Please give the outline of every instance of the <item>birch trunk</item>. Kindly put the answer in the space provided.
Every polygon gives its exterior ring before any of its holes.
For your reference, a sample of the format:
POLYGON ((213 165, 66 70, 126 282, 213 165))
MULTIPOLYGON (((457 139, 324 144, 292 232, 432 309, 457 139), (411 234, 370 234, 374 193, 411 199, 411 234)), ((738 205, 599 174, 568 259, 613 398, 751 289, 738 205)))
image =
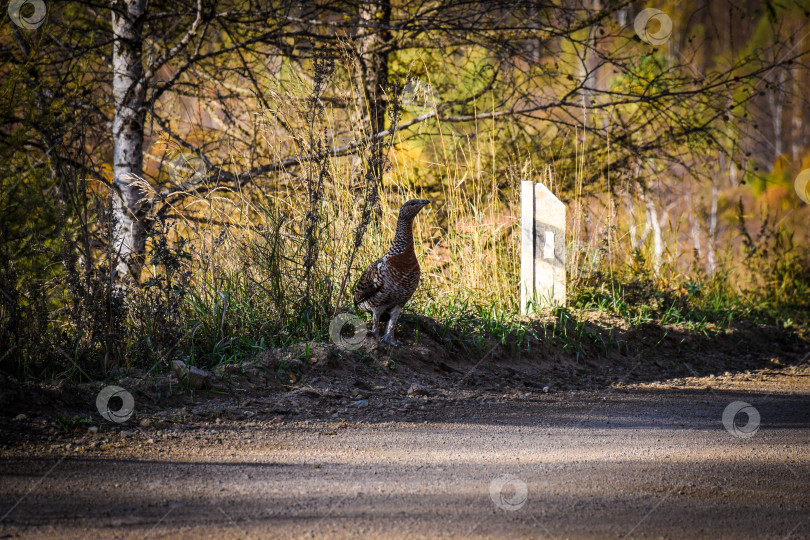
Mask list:
POLYGON ((792 78, 793 82, 793 95, 794 107, 791 115, 792 119, 791 154, 792 162, 797 171, 801 167, 800 158, 800 152, 803 147, 803 119, 804 109, 802 105, 803 100, 799 98, 802 90, 800 83, 801 72, 794 69, 792 78))
POLYGON ((112 0, 113 56, 113 88, 114 110, 112 126, 114 184, 118 192, 118 197, 114 197, 114 215, 116 220, 114 243, 119 255, 119 262, 116 269, 118 279, 128 275, 138 281, 143 262, 145 239, 140 191, 133 183, 144 175, 142 167, 145 111, 145 87, 143 77, 142 50, 142 37, 141 32, 147 0, 112 0))
POLYGON ((716 236, 718 199, 718 191, 716 181, 712 178, 711 197, 711 204, 709 218, 709 227, 707 243, 707 272, 710 277, 714 276, 716 269, 715 240, 716 236))
POLYGON ((768 95, 768 99, 773 125, 773 144, 772 146, 774 153, 772 162, 774 165, 782 153, 782 119, 784 99, 783 81, 783 76, 781 70, 776 70, 775 75, 774 88, 768 95))
MULTIPOLYGON (((650 224, 650 220, 646 218, 646 214, 645 212, 644 227, 640 236, 635 246, 637 248, 641 248, 645 243, 649 235, 651 229, 650 224)), ((641 183, 637 180, 635 180, 635 186, 636 192, 641 200, 642 204, 643 202, 646 207, 647 198, 645 189, 641 185, 641 183)), ((638 174, 638 171, 635 172, 638 174)))
POLYGON ((642 191, 642 194, 645 206, 647 227, 653 234, 653 264, 655 276, 658 276, 662 265, 663 252, 664 248, 661 230, 653 198, 645 191, 642 191))

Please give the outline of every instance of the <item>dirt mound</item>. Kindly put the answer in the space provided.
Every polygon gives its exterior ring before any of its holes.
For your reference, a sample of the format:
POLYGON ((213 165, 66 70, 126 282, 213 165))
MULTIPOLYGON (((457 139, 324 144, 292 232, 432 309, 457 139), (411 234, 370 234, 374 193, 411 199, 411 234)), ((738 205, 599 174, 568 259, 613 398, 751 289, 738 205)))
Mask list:
POLYGON ((648 324, 632 326, 604 315, 596 315, 590 320, 578 323, 576 339, 540 326, 525 336, 523 343, 462 340, 454 329, 442 327, 430 319, 412 317, 400 326, 398 337, 405 345, 395 348, 368 338, 356 348, 339 347, 333 343, 298 343, 289 348, 264 350, 249 361, 212 367, 208 387, 196 390, 179 380, 174 372, 156 374, 137 369, 124 369, 108 380, 76 383, 68 380, 20 383, 7 376, 0 376, 0 429, 12 440, 32 431, 53 437, 55 432, 81 430, 92 424, 108 429, 122 429, 145 422, 179 425, 191 421, 247 421, 258 418, 334 418, 365 419, 390 417, 410 411, 426 410, 438 404, 486 399, 508 399, 512 396, 656 383, 681 384, 688 379, 714 375, 720 378, 801 363, 810 348, 804 339, 778 327, 754 325, 697 333, 686 328, 648 324), (115 424, 102 420, 95 404, 101 390, 110 385, 117 385, 133 396, 134 414, 125 423, 115 424), (22 429, 19 418, 34 420, 22 429))

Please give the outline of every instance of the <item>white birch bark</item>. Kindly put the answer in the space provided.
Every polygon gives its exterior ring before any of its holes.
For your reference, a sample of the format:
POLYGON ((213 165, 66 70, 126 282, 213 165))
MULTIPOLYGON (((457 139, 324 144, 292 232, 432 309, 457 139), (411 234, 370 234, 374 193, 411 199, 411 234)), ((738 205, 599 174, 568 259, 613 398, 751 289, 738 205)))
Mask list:
POLYGON ((144 175, 142 170, 145 113, 145 87, 143 77, 142 50, 143 43, 141 32, 147 0, 112 0, 113 56, 113 88, 114 110, 112 126, 114 184, 118 192, 118 197, 114 197, 114 214, 116 221, 114 237, 115 248, 119 255, 119 262, 116 270, 119 278, 128 275, 137 280, 141 270, 145 239, 145 231, 142 221, 141 192, 133 183, 144 175))
POLYGON ((631 193, 629 189, 625 192, 626 203, 628 208, 629 218, 629 231, 631 246, 634 248, 638 247, 637 244, 637 233, 635 211, 635 205, 632 193, 631 193))
POLYGON ((661 269, 664 246, 657 212, 653 198, 643 190, 642 195, 645 206, 646 220, 646 226, 647 230, 651 231, 653 236, 653 266, 655 274, 658 275, 661 269))
POLYGON ((773 125, 773 148, 774 154, 772 163, 776 163, 776 161, 782 153, 782 118, 784 99, 784 91, 783 87, 784 79, 782 71, 778 69, 775 72, 774 89, 768 93, 768 99, 773 125))
POLYGON ((709 217, 709 228, 707 242, 707 272, 710 278, 715 274, 716 268, 715 244, 717 223, 718 191, 716 181, 712 178, 711 197, 711 201, 709 217))
POLYGON ((802 101, 799 97, 802 93, 799 79, 801 74, 798 70, 793 70, 793 76, 791 77, 793 81, 794 108, 791 115, 792 119, 792 137, 791 154, 792 162, 797 169, 800 167, 800 152, 803 146, 803 142, 802 138, 803 132, 803 112, 802 101))
POLYGON ((202 16, 202 0, 198 0, 196 17, 190 28, 181 39, 144 69, 143 47, 144 41, 142 33, 148 0, 111 0, 112 28, 113 33, 112 76, 114 108, 112 125, 114 185, 117 191, 113 208, 116 225, 114 235, 114 249, 118 252, 119 260, 116 270, 118 278, 128 276, 138 281, 142 267, 146 235, 144 221, 145 209, 142 200, 143 194, 135 183, 143 178, 143 152, 146 110, 146 92, 156 73, 167 61, 174 57, 188 44, 200 25, 202 16))

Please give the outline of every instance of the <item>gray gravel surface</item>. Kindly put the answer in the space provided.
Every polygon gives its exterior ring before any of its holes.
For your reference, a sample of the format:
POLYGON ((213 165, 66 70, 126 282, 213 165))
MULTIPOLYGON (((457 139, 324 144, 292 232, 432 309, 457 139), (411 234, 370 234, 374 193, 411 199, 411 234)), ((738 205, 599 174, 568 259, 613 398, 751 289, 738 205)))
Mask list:
MULTIPOLYGON (((594 391, 542 392, 441 399, 435 396, 401 397, 415 404, 391 415, 388 405, 371 393, 368 406, 333 417, 303 420, 285 417, 166 424, 146 421, 136 427, 109 429, 5 447, 0 466, 0 538, 297 538, 301 537, 638 538, 810 538, 810 370, 792 368, 770 376, 664 382, 594 391), (724 409, 735 401, 749 402, 759 414, 760 426, 750 437, 735 436, 722 425, 724 409)), ((741 412, 736 421, 742 427, 749 418, 741 412)))

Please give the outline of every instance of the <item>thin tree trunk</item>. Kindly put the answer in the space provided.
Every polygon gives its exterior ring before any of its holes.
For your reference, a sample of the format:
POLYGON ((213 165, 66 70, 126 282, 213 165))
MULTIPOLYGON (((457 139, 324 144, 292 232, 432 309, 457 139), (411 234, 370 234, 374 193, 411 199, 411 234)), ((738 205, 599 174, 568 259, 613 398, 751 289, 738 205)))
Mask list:
MULTIPOLYGON (((649 235, 651 229, 650 225, 650 221, 646 217, 645 213, 644 226, 641 234, 639 239, 634 247, 641 248, 644 244, 649 235)), ((646 201, 647 199, 646 194, 639 181, 635 179, 635 189, 642 203, 644 203, 646 208, 646 201)), ((635 209, 633 209, 633 213, 635 217, 635 209)), ((638 174, 638 171, 635 172, 638 174)))
POLYGON ((663 252, 664 248, 661 230, 653 198, 646 191, 642 190, 642 195, 645 206, 647 229, 653 232, 653 264, 655 275, 658 276, 662 265, 663 252))
MULTIPOLYGON (((375 28, 376 25, 390 25, 392 9, 389 0, 383 0, 375 3, 361 3, 359 10, 360 34, 357 55, 360 68, 358 86, 362 92, 365 106, 362 110, 365 116, 365 125, 372 136, 385 130, 387 106, 389 43, 392 39, 391 30, 375 28)), ((365 170, 366 186, 366 195, 371 206, 364 209, 364 214, 369 211, 378 218, 382 215, 377 192, 381 185, 385 167, 383 139, 377 139, 370 143, 367 153, 365 170)), ((358 227, 359 234, 365 233, 365 227, 358 227)))
POLYGON ((716 268, 715 244, 717 221, 718 191, 716 181, 712 178, 711 199, 711 204, 710 208, 707 247, 707 272, 710 278, 715 275, 716 268))
POLYGON ((140 203, 141 192, 133 183, 144 175, 142 167, 145 109, 144 105, 145 93, 142 58, 142 37, 141 32, 147 0, 112 0, 113 53, 112 58, 114 111, 112 124, 114 184, 118 191, 118 197, 114 197, 114 215, 116 222, 114 237, 115 248, 119 254, 119 262, 116 269, 119 278, 128 275, 137 281, 143 263, 142 259, 145 245, 145 229, 143 223, 143 209, 140 203))
MULTIPOLYGON (((594 92, 586 89, 592 87, 592 81, 598 81, 597 72, 597 68, 599 60, 596 54, 591 54, 591 49, 596 47, 595 38, 597 27, 591 27, 585 45, 582 49, 582 55, 580 67, 581 89, 581 101, 583 112, 583 141, 585 138, 586 129, 588 122, 587 114, 590 109, 590 100, 594 92)), ((589 9, 599 9, 600 2, 598 0, 590 2, 589 9)))
POLYGON ((700 237, 700 231, 697 208, 695 207, 693 195, 690 192, 689 203, 690 207, 691 233, 693 244, 693 258, 694 256, 693 268, 696 270, 700 268, 700 263, 702 259, 700 237))
POLYGON ((782 119, 784 100, 784 91, 782 87, 784 81, 782 71, 778 69, 775 72, 774 89, 768 93, 768 101, 773 124, 773 148, 774 154, 772 162, 774 165, 782 153, 782 119))
POLYGON ((801 169, 800 156, 800 152, 803 147, 802 135, 803 131, 803 114, 804 110, 802 106, 800 78, 801 74, 801 70, 793 70, 793 74, 792 78, 794 87, 793 94, 793 108, 791 116, 792 118, 791 151, 792 164, 795 170, 801 169))
POLYGON ((359 11, 361 25, 358 55, 360 65, 361 85, 366 102, 368 118, 368 126, 372 134, 378 133, 385 130, 387 105, 386 100, 386 92, 388 85, 388 60, 389 54, 388 43, 393 39, 390 31, 373 28, 377 25, 389 25, 391 18, 391 5, 389 1, 385 0, 378 2, 361 4, 359 11))

